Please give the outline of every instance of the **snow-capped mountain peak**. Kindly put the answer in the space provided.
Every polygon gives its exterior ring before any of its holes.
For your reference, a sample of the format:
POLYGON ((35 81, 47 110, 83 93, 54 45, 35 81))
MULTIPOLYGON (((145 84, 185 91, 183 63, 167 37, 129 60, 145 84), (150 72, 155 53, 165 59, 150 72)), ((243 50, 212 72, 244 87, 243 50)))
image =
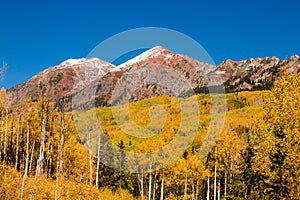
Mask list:
POLYGON ((156 58, 160 56, 165 56, 166 59, 171 58, 172 58, 173 53, 161 46, 156 46, 131 59, 117 66, 117 70, 118 69, 126 68, 127 67, 147 60, 150 59, 156 58))
POLYGON ((65 66, 70 66, 78 64, 80 64, 86 61, 88 59, 84 58, 76 59, 71 58, 67 60, 62 62, 60 65, 65 66))

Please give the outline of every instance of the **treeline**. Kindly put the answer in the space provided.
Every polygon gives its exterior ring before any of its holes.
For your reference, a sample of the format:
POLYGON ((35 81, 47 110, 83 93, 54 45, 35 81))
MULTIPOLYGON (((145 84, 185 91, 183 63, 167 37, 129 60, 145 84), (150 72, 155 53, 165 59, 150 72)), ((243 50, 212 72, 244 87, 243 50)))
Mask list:
MULTIPOLYGON (((205 157, 198 156, 203 143, 211 117, 209 113, 210 99, 202 96, 198 96, 199 103, 201 108, 200 125, 193 143, 182 156, 165 168, 155 167, 155 163, 145 167, 140 173, 134 174, 113 169, 101 164, 100 159, 103 153, 100 143, 92 142, 91 137, 97 138, 97 132, 87 132, 84 140, 77 132, 72 113, 65 113, 63 107, 43 99, 38 102, 33 103, 29 100, 12 111, 9 104, 9 99, 4 89, 0 91, 0 169, 0 199, 145 199, 190 199, 197 200, 204 199, 208 200, 233 199, 300 199, 300 109, 299 105, 300 95, 300 76, 288 74, 276 82, 271 92, 263 95, 258 92, 253 93, 249 92, 231 94, 227 94, 227 107, 231 109, 227 112, 225 124, 217 142, 205 157), (253 96, 259 96, 258 100, 253 96)), ((172 127, 172 123, 178 122, 180 118, 176 110, 172 112, 167 120, 168 129, 163 129, 161 136, 149 141, 135 140, 122 134, 118 128, 107 108, 99 108, 97 112, 103 121, 103 130, 119 148, 127 151, 148 152, 155 150, 159 145, 165 145, 174 134, 180 134, 172 127)), ((124 156, 124 165, 129 161, 124 156)), ((165 101, 167 109, 170 101, 165 101)))

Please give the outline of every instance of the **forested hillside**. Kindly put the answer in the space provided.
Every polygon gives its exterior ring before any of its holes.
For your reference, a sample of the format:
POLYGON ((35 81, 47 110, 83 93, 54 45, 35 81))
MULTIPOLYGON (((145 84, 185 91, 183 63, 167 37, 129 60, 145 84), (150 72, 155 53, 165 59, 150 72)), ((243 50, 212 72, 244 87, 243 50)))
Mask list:
MULTIPOLYGON (((208 199, 300 199, 300 109, 299 105, 300 95, 300 75, 286 74, 280 79, 276 81, 271 91, 238 92, 218 95, 226 98, 225 106, 226 110, 225 123, 217 141, 207 155, 203 157, 199 153, 213 117, 225 111, 223 109, 211 111, 211 98, 209 94, 199 94, 193 97, 182 99, 165 96, 159 96, 130 103, 129 107, 130 113, 128 119, 143 127, 150 125, 149 130, 155 133, 151 138, 137 138, 126 134, 114 119, 111 107, 96 108, 91 110, 66 112, 63 105, 43 98, 36 102, 28 100, 12 110, 8 96, 5 90, 0 91, 0 199, 146 199, 191 199, 195 200, 208 199), (108 167, 100 162, 102 157, 106 156, 100 141, 99 131, 89 127, 88 117, 85 124, 78 121, 77 116, 88 116, 92 112, 96 114, 101 130, 119 149, 138 153, 155 151, 170 143, 174 137, 178 136, 184 140, 188 131, 178 131, 182 115, 179 102, 189 102, 191 98, 196 98, 199 104, 200 118, 193 108, 188 109, 188 119, 199 122, 195 137, 191 145, 185 151, 183 155, 166 167, 144 166, 140 173, 132 173, 122 170, 122 166, 131 161, 124 156, 118 155, 111 157, 112 161, 116 158, 123 157, 122 164, 119 170, 108 167), (161 114, 162 109, 166 115, 165 122, 162 127, 160 121, 151 121, 149 117, 151 112, 153 116, 161 114), (156 109, 155 105, 161 106, 156 109)), ((121 116, 126 116, 125 111, 119 106, 118 111, 121 116)))

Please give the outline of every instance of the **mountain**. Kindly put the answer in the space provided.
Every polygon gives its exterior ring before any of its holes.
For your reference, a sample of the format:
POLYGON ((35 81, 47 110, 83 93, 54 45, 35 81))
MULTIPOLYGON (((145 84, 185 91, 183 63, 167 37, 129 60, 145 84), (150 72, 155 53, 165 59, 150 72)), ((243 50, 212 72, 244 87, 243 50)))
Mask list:
POLYGON ((212 65, 198 61, 187 56, 179 54, 176 54, 168 50, 161 46, 156 46, 133 58, 133 59, 129 60, 124 63, 119 65, 116 69, 121 69, 123 70, 132 67, 138 67, 147 64, 151 63, 156 64, 160 64, 168 66, 173 68, 177 68, 178 70, 182 70, 184 69, 180 68, 180 64, 188 64, 190 68, 191 67, 193 68, 192 70, 196 69, 197 71, 201 71, 205 74, 206 74, 216 68, 212 65))
POLYGON ((258 58, 239 61, 226 60, 222 62, 216 67, 212 65, 196 60, 185 55, 176 54, 160 46, 157 46, 118 66, 108 63, 97 58, 87 59, 69 59, 56 66, 51 67, 36 75, 26 82, 16 86, 8 90, 13 105, 17 105, 21 102, 30 97, 34 102, 43 96, 47 97, 51 102, 64 100, 69 110, 72 102, 73 108, 83 109, 98 106, 103 106, 130 101, 134 101, 157 95, 164 94, 174 96, 182 96, 190 94, 189 92, 193 91, 197 93, 207 93, 209 88, 215 88, 220 87, 227 92, 231 92, 247 90, 253 90, 270 89, 276 79, 282 75, 287 70, 294 74, 300 71, 300 56, 293 56, 288 60, 281 60, 275 57, 258 58))
POLYGON ((254 59, 252 58, 247 60, 239 61, 226 60, 219 64, 216 69, 208 74, 208 78, 215 80, 210 82, 214 85, 220 84, 219 80, 224 80, 225 91, 230 92, 249 90, 255 90, 270 89, 273 85, 274 81, 284 74, 286 70, 292 73, 300 73, 300 56, 293 56, 288 60, 281 60, 274 56, 273 57, 259 58, 254 59))
POLYGON ((11 105, 15 106, 26 100, 30 97, 34 101, 38 101, 42 97, 46 97, 51 101, 55 101, 60 100, 63 98, 72 96, 75 93, 80 91, 87 86, 94 80, 102 76, 115 67, 114 65, 101 60, 97 58, 93 58, 89 59, 81 58, 83 59, 70 59, 63 62, 56 66, 51 67, 39 73, 26 82, 18 85, 8 90, 10 98, 11 105))
MULTIPOLYGON (((189 90, 198 88, 199 86, 203 87, 207 84, 206 75, 216 69, 213 65, 201 62, 184 55, 174 53, 160 46, 157 46, 118 66, 106 74, 102 77, 97 79, 79 93, 76 94, 73 99, 73 105, 77 108, 92 107, 93 105, 100 106, 115 104, 117 99, 118 102, 134 101, 157 95, 165 94, 174 96, 173 91, 179 91, 183 94, 189 90), (191 87, 184 88, 183 79, 187 79, 191 87), (174 81, 181 81, 182 82, 174 85, 174 81), (165 81, 164 86, 158 82, 165 81), (112 93, 121 93, 116 96, 112 93), (117 91, 119 89, 128 91, 117 91), (91 102, 90 99, 95 100, 95 102, 91 102), (174 88, 168 88, 168 86, 172 86, 174 88), (124 94, 121 99, 121 94, 124 94), (122 84, 125 87, 121 87, 122 84)), ((175 96, 180 96, 180 94, 175 94, 175 96)))
POLYGON ((300 70, 300 61, 299 56, 293 56, 288 60, 281 60, 275 57, 260 58, 238 61, 227 60, 221 63, 216 67, 206 63, 201 62, 184 55, 174 53, 160 46, 157 46, 118 66, 102 77, 97 79, 74 97, 73 105, 77 108, 81 108, 97 106, 103 106, 130 101, 135 101, 157 95, 164 94, 174 96, 180 96, 180 94, 174 94, 169 90, 180 91, 182 95, 187 92, 192 88, 195 93, 207 93, 215 88, 219 91, 233 92, 237 91, 252 90, 270 89, 276 79, 285 73, 284 71, 288 70, 293 73, 298 73, 300 70), (183 78, 188 80, 187 84, 174 84, 174 79, 183 78), (164 82, 171 87, 166 87, 166 84, 159 84, 159 80, 164 82), (184 87, 189 84, 187 88, 184 87), (96 101, 89 101, 91 99, 96 101), (116 95, 112 94, 119 93, 116 95))

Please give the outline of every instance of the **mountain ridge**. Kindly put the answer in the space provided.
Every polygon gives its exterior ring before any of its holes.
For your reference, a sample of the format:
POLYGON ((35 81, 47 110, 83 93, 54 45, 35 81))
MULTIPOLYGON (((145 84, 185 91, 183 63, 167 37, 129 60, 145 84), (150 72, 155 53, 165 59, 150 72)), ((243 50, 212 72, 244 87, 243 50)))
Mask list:
MULTIPOLYGON (((55 66, 48 68, 37 74, 27 81, 21 84, 15 86, 8 90, 12 105, 17 105, 28 98, 36 101, 40 98, 45 96, 51 101, 59 101, 66 98, 70 109, 72 104, 76 104, 75 108, 83 108, 92 106, 93 105, 86 106, 88 101, 95 100, 96 106, 104 106, 112 104, 112 93, 116 84, 124 79, 125 75, 132 72, 131 82, 145 78, 145 73, 155 73, 164 66, 166 69, 174 70, 186 79, 190 81, 192 89, 197 93, 208 93, 207 88, 220 86, 227 92, 232 92, 248 90, 253 90, 270 89, 275 81, 287 70, 293 73, 299 73, 300 69, 300 57, 297 55, 292 56, 289 60, 281 60, 275 56, 263 58, 252 58, 240 61, 226 60, 215 66, 197 60, 181 54, 176 54, 161 46, 156 46, 125 62, 117 66, 97 58, 68 59, 55 66), (144 70, 144 75, 139 74, 144 70), (76 100, 72 102, 72 97, 76 100)), ((141 85, 133 85, 139 89, 133 92, 135 96, 127 97, 133 101, 138 100, 155 95, 162 95, 165 89, 161 88, 158 82, 149 82, 149 80, 141 85)), ((181 89, 179 85, 176 89, 181 89)))

